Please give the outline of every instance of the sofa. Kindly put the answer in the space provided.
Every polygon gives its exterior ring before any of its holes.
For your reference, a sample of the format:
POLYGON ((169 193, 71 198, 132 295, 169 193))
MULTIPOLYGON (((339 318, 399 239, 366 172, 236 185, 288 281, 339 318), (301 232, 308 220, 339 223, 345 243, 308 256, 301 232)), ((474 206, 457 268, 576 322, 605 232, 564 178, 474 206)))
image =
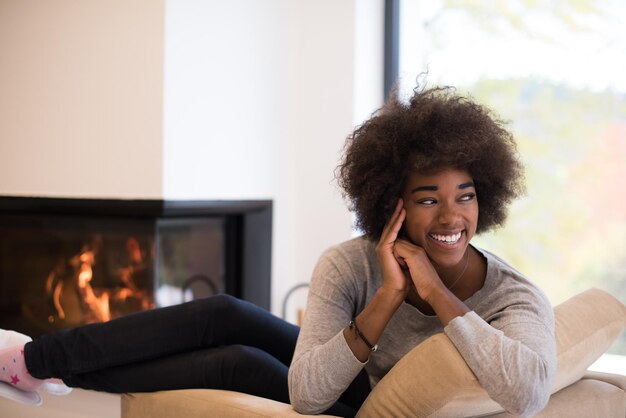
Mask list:
MULTIPOLYGON (((626 376, 587 371, 588 367, 619 337, 626 326, 626 306, 611 295, 599 289, 591 289, 577 295, 555 307, 557 351, 557 369, 548 405, 536 417, 572 417, 599 418, 626 417, 626 376)), ((446 335, 442 333, 428 338, 404 356, 374 388, 358 412, 357 417, 363 418, 396 417, 502 417, 511 416, 489 397, 446 335)), ((124 394, 122 398, 122 418, 227 417, 305 417, 293 410, 290 405, 241 393, 220 390, 197 389, 185 390, 124 394)))

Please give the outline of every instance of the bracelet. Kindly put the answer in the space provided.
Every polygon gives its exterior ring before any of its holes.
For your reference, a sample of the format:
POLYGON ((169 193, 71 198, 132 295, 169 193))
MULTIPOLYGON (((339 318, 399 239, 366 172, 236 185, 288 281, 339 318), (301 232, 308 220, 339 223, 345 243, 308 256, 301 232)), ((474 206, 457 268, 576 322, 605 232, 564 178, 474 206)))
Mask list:
POLYGON ((349 328, 354 331, 359 338, 364 342, 369 349, 373 352, 377 351, 378 347, 378 344, 376 344, 372 345, 365 336, 361 333, 356 324, 356 320, 351 320, 349 323, 349 328))

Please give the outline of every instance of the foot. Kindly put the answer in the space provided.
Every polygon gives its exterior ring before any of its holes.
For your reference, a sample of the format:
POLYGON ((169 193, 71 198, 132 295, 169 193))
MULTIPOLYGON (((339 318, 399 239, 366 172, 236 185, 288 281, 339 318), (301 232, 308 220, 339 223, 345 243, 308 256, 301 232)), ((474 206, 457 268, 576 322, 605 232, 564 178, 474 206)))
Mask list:
POLYGON ((24 345, 18 345, 8 348, 0 349, 0 380, 10 384, 19 389, 25 391, 34 391, 40 388, 44 381, 33 377, 29 373, 24 360, 24 345))
POLYGON ((43 402, 37 391, 38 389, 56 395, 64 395, 71 392, 71 388, 67 387, 60 379, 49 379, 41 380, 31 376, 25 364, 23 350, 26 343, 31 341, 30 337, 13 331, 9 331, 0 329, 0 396, 23 403, 39 405, 43 402))
POLYGON ((11 400, 25 404, 38 405, 42 405, 42 397, 34 390, 23 390, 19 388, 12 382, 20 380, 20 375, 12 371, 16 368, 18 358, 15 358, 16 362, 14 364, 12 352, 18 351, 21 356, 21 349, 25 343, 31 341, 31 337, 12 331, 8 331, 0 329, 0 351, 2 354, 0 362, 0 396, 4 397, 11 400))

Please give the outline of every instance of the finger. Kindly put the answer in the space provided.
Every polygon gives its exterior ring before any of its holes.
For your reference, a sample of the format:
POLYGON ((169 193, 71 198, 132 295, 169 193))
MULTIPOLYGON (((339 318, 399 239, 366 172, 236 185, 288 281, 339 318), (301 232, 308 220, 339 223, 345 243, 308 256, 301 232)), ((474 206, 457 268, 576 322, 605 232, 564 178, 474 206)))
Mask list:
POLYGON ((396 250, 394 245, 393 253, 394 257, 400 266, 404 269, 408 268, 408 267, 404 258, 405 257, 400 256, 396 250))
POLYGON ((406 260, 416 256, 425 255, 423 248, 408 241, 404 239, 398 239, 394 244, 394 253, 406 260))
POLYGON ((406 213, 403 207, 398 217, 396 218, 394 222, 381 238, 381 242, 383 242, 389 245, 394 245, 398 237, 400 231, 402 227, 406 214, 406 213))
POLYGON ((416 246, 411 243, 405 239, 403 238, 398 238, 395 243, 395 247, 403 249, 410 249, 416 246))
POLYGON ((381 237, 385 242, 390 243, 394 242, 397 239, 399 232, 406 217, 406 211, 402 205, 401 198, 395 212, 394 213, 385 228, 381 237))
POLYGON ((394 241, 396 240, 401 229, 404 221, 406 217, 406 210, 402 207, 398 216, 395 221, 392 225, 392 229, 391 230, 393 237, 394 241))
POLYGON ((409 249, 418 247, 420 247, 416 245, 404 238, 400 238, 396 240, 396 245, 405 248, 409 249))
POLYGON ((394 243, 394 257, 404 259, 411 256, 410 248, 408 247, 407 246, 405 240, 399 239, 394 243))
POLYGON ((401 257, 405 259, 418 256, 423 256, 427 257, 426 252, 423 248, 418 245, 412 243, 412 242, 402 238, 399 238, 393 245, 394 251, 401 257))
POLYGON ((399 198, 393 211, 392 214, 387 221, 383 229, 383 233, 384 233, 390 230, 395 223, 403 208, 403 202, 401 198, 399 198))

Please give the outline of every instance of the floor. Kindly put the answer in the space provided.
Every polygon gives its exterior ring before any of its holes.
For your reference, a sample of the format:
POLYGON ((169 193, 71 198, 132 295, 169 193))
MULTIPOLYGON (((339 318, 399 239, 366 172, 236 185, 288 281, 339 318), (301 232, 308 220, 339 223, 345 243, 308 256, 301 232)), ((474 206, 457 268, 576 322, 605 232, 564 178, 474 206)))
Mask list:
POLYGON ((79 389, 74 389, 68 396, 56 396, 43 394, 43 405, 39 407, 35 406, 19 404, 0 397, 0 418, 121 418, 120 403, 120 395, 109 394, 83 390, 79 389))

